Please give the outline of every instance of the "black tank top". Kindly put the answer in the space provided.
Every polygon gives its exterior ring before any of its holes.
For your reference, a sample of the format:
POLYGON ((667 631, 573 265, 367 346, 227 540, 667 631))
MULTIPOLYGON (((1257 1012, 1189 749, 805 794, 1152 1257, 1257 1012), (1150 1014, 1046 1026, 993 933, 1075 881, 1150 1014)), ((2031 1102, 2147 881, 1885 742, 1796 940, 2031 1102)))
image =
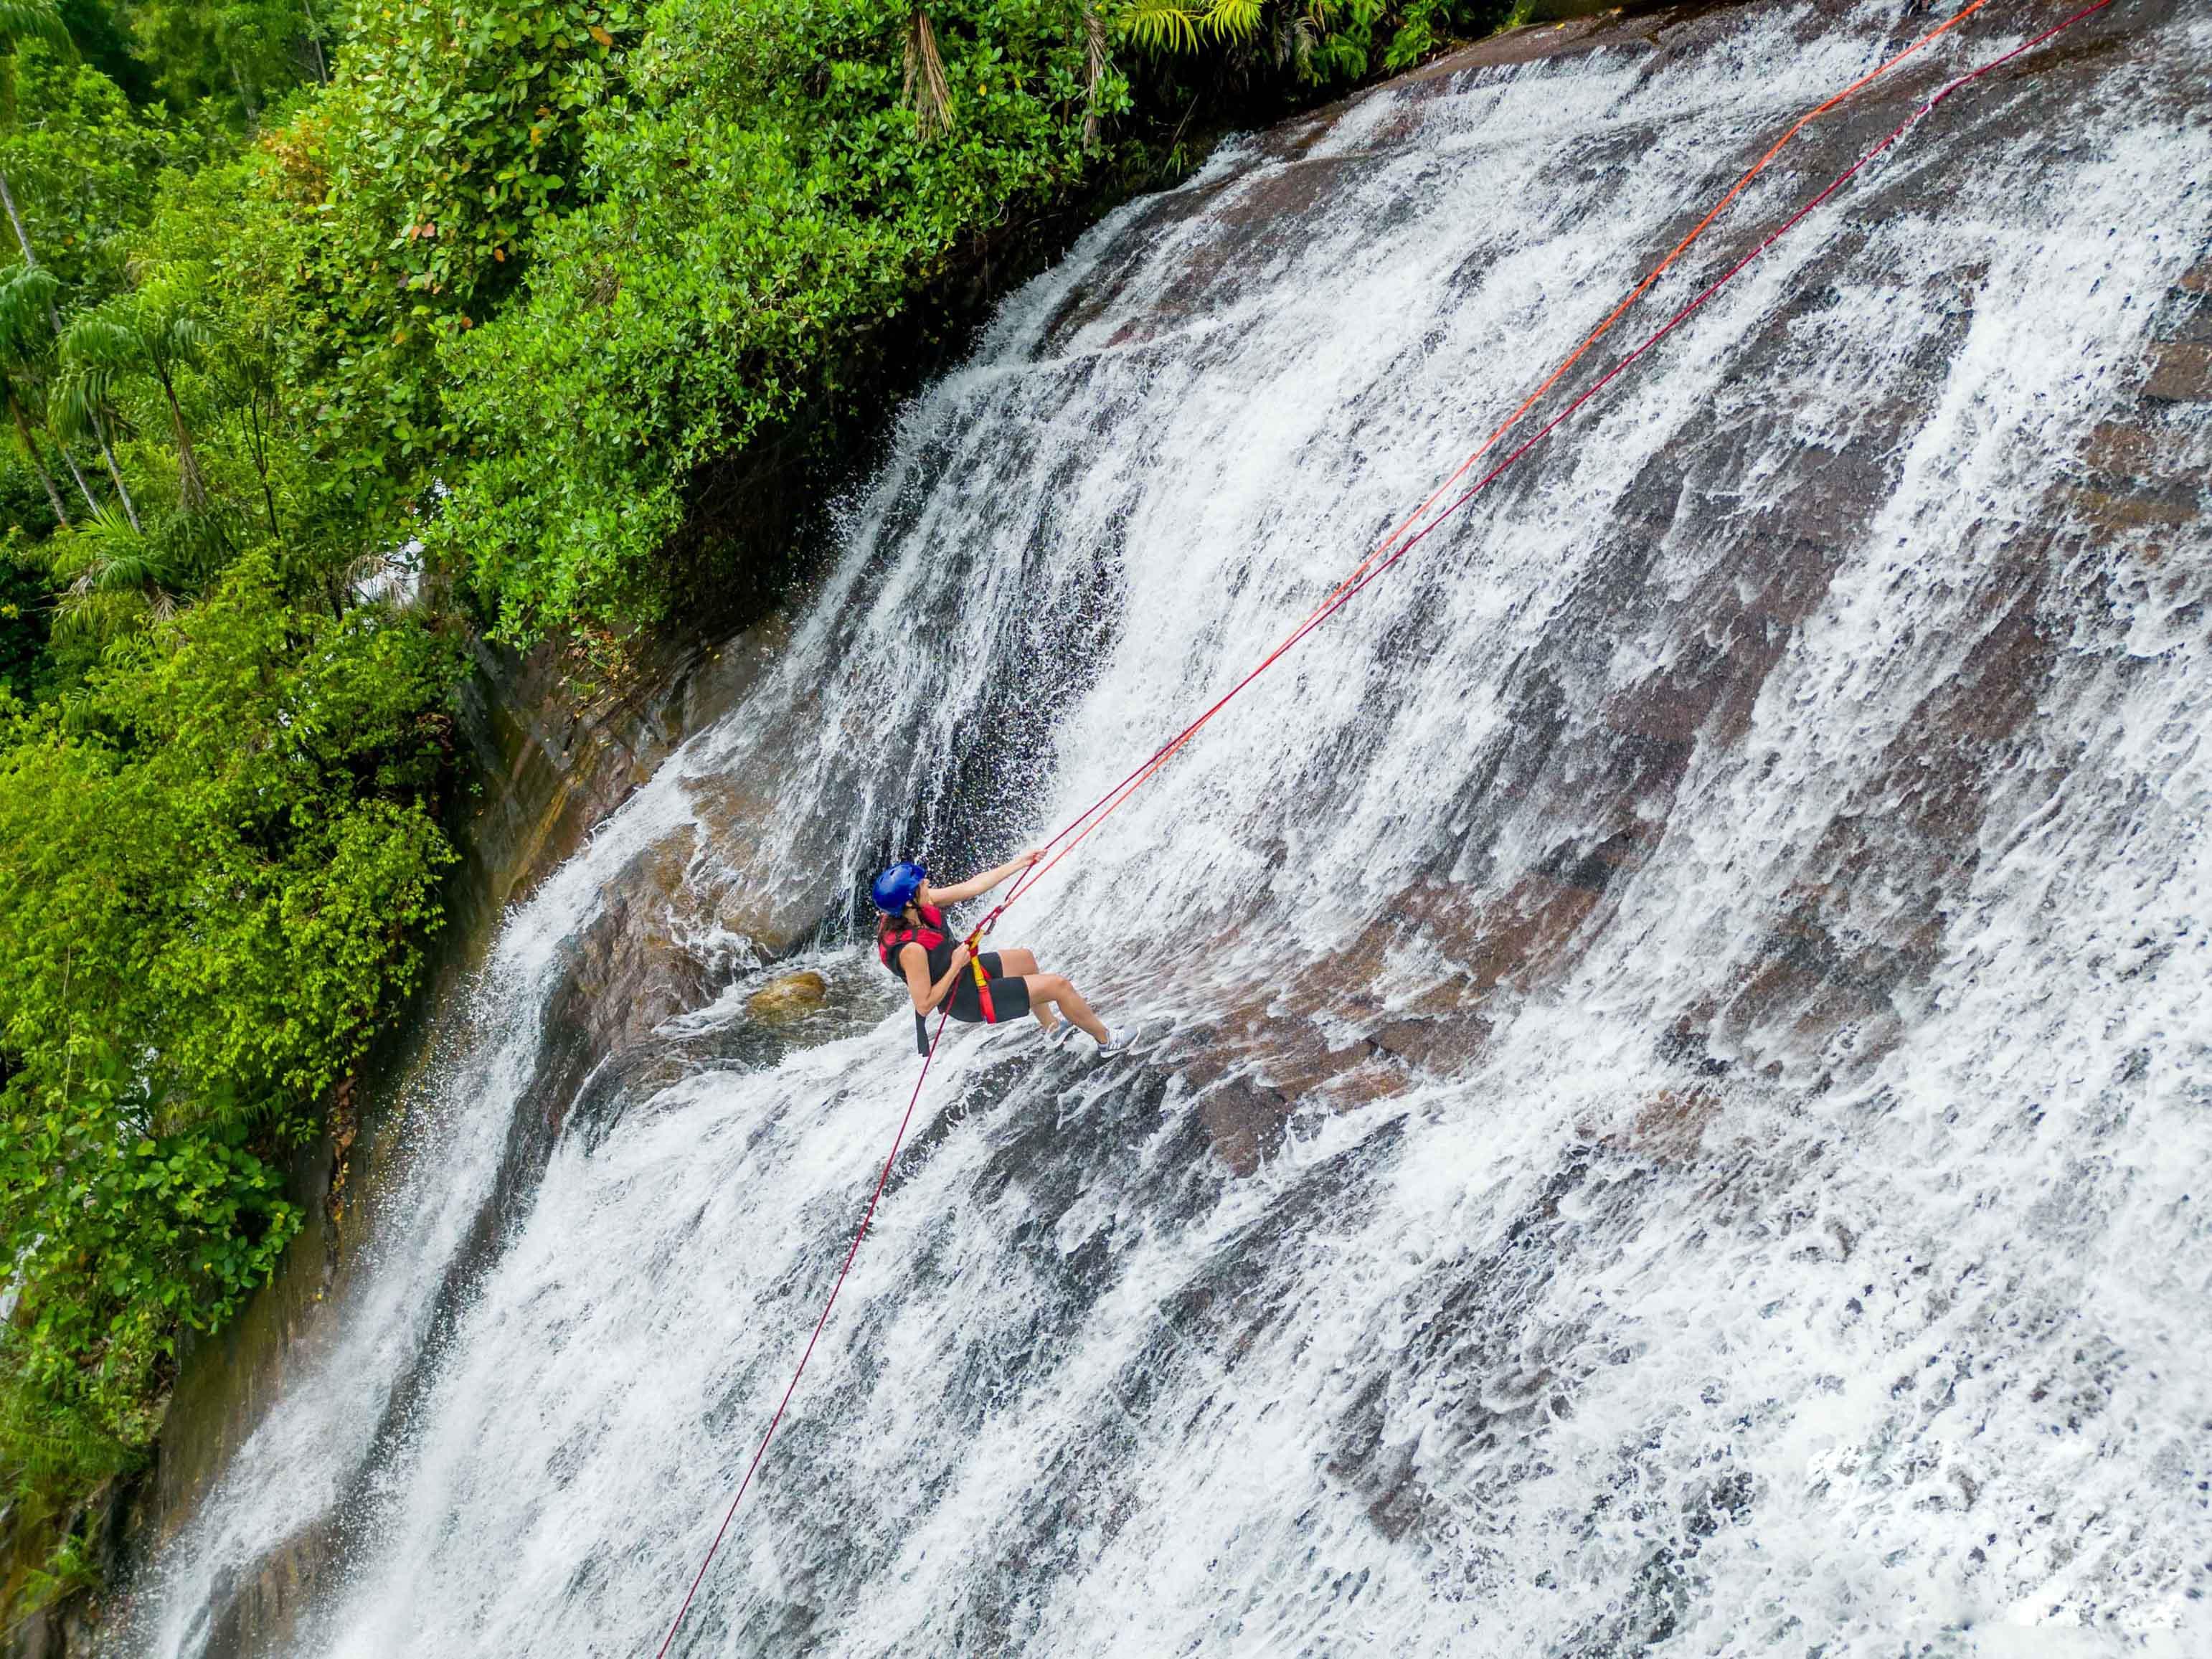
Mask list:
POLYGON ((920 927, 903 926, 879 935, 879 957, 895 977, 904 982, 905 972, 901 958, 904 946, 910 943, 921 945, 927 955, 927 981, 933 986, 950 970, 956 942, 951 935, 943 914, 937 907, 919 903, 915 907, 923 923, 920 927))

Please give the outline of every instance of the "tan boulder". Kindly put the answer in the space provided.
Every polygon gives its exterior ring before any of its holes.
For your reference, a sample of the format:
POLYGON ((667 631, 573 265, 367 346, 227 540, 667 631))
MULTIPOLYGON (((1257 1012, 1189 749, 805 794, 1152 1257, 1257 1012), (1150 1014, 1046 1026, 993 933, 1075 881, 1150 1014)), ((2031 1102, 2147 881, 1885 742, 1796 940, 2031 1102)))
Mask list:
POLYGON ((746 1002, 747 1012, 755 1018, 770 1023, 782 1023, 800 1018, 823 1006, 828 999, 828 982, 819 972, 802 970, 779 976, 750 995, 746 1002))

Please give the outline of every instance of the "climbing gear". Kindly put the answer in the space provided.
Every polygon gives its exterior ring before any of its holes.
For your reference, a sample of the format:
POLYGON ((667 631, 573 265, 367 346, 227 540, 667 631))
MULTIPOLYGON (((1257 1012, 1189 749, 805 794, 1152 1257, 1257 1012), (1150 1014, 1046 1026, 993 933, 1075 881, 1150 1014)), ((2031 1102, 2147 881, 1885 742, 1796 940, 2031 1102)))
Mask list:
POLYGON ((971 937, 969 964, 984 1024, 997 1024, 997 1016, 993 1003, 989 977, 987 974, 981 952, 975 950, 975 945, 980 943, 981 929, 971 937))
POLYGON ((995 1024, 1018 1020, 1031 1012, 1028 985, 1024 977, 1006 975, 1004 958, 999 952, 980 951, 980 934, 971 934, 966 944, 970 952, 969 974, 956 979, 948 988, 947 1001, 952 1019, 959 1023, 995 1024))
MULTIPOLYGON (((898 954, 908 943, 921 944, 928 957, 927 977, 933 986, 951 967, 951 945, 945 920, 939 908, 925 904, 915 905, 922 925, 896 930, 878 930, 878 957, 891 974, 903 982, 905 974, 898 961, 898 954)), ((931 1048, 927 1014, 918 1011, 915 1014, 917 1052, 927 1055, 931 1048)), ((906 863, 886 872, 878 878, 875 887, 878 904, 886 883, 904 872, 921 872, 921 866, 906 863)), ((902 900, 897 908, 904 910, 907 900, 902 900)))
MULTIPOLYGON (((903 981, 904 972, 898 961, 899 953, 908 943, 921 944, 928 957, 928 978, 933 986, 951 967, 952 944, 942 909, 927 903, 914 906, 921 920, 921 925, 878 931, 878 957, 894 976, 903 981)), ((975 940, 971 935, 971 949, 975 940)))
MULTIPOLYGON (((999 954, 981 951, 982 931, 980 927, 966 937, 970 983, 949 986, 943 1004, 954 1018, 964 1023, 999 1024, 1004 1019, 1021 1018, 1029 1012, 1026 986, 1022 981, 1004 980, 999 954)), ((878 934, 878 958, 893 976, 905 981, 898 956, 907 944, 918 944, 926 951, 927 981, 933 986, 952 970, 954 945, 943 910, 933 905, 915 904, 920 924, 880 929, 878 934)), ((915 1013, 918 1052, 927 1053, 927 1015, 915 1013)))
POLYGON ((890 866, 880 873, 872 884, 871 896, 875 907, 885 915, 896 915, 913 900, 926 881, 926 868, 921 863, 908 861, 890 866))
MULTIPOLYGON (((1228 702, 1477 495, 1706 303, 1722 288, 1951 95, 2112 4, 2115 0, 2097 0, 1944 85, 1838 177, 1698 294, 1562 410, 1412 535, 1406 534, 1595 343, 1802 127, 1981 9, 1990 0, 1972 0, 1959 12, 1805 116, 1794 125, 1601 325, 1428 499, 1328 595, 1261 662, 1188 725, 1043 845, 1061 849, 1049 860, 1029 868, 970 937, 978 941, 1000 915, 1181 750, 1228 702)), ((800 1381, 868 1230, 914 1115, 950 1012, 943 1010, 894 1139, 842 1267, 805 1347, 655 1658, 664 1659, 723 1540, 800 1381)))

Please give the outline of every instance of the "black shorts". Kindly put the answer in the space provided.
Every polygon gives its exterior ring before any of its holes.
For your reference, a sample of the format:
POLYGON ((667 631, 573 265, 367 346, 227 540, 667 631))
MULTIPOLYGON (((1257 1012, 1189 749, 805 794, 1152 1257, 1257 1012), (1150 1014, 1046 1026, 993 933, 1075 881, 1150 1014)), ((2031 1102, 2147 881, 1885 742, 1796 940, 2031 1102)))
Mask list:
POLYGON ((981 952, 975 959, 981 964, 987 977, 991 1012, 988 1021, 972 966, 963 963, 948 998, 951 1018, 963 1023, 1004 1023, 1026 1017, 1030 1012, 1028 988, 1022 976, 1004 977, 1000 952, 981 952))

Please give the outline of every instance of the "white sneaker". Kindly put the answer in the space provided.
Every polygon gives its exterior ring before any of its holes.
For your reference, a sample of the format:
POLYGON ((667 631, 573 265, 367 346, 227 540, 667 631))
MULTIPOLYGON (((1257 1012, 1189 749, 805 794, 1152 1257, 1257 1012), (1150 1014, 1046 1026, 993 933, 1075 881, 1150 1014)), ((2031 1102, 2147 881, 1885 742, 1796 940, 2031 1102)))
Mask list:
POLYGON ((1126 1052, 1130 1045, 1133 1034, 1126 1028, 1115 1028, 1109 1025, 1106 1041, 1097 1044, 1097 1055, 1101 1058, 1113 1057, 1126 1052))
POLYGON ((1051 1027, 1042 1030, 1042 1036, 1044 1042, 1050 1047, 1057 1048, 1065 1044, 1073 1028, 1071 1022, 1062 1019, 1051 1027))

